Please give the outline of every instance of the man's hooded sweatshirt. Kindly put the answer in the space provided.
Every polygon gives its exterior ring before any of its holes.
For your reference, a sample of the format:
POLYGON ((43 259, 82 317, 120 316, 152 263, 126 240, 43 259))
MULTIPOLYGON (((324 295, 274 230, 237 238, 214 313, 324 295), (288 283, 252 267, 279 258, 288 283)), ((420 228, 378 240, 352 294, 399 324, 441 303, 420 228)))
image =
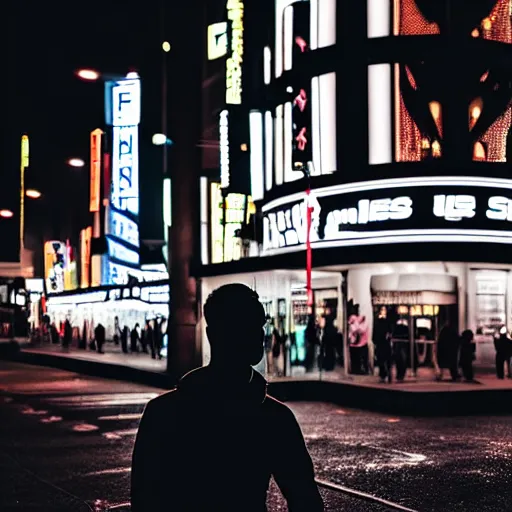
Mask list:
POLYGON ((249 381, 235 383, 227 378, 221 382, 213 374, 209 366, 190 372, 181 379, 177 388, 154 399, 147 404, 140 424, 133 455, 132 480, 132 512, 187 511, 195 512, 212 511, 266 512, 266 495, 271 475, 275 478, 288 503, 290 512, 304 511, 311 512, 323 511, 323 503, 314 480, 313 466, 299 426, 291 410, 282 403, 267 395, 267 382, 256 370, 249 381))

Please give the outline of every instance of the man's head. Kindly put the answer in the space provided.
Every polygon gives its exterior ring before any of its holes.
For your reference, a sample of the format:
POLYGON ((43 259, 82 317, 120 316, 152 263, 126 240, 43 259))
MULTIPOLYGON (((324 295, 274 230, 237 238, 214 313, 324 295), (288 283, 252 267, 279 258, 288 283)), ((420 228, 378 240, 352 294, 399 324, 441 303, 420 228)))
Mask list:
POLYGON ((266 323, 265 312, 257 293, 245 285, 237 283, 222 286, 212 292, 204 305, 204 315, 207 325, 206 329, 212 352, 212 360, 217 359, 237 365, 256 365, 261 359, 263 355, 263 340, 264 334, 263 327, 266 323))

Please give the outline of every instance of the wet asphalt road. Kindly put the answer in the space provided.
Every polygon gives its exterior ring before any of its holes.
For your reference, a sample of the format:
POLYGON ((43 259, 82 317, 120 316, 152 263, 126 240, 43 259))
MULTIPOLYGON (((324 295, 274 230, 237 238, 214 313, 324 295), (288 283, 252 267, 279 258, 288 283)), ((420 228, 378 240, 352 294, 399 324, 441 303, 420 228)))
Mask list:
MULTIPOLYGON (((128 510, 130 460, 138 422, 145 403, 162 390, 138 385, 88 377, 54 369, 0 362, 0 508, 1 512, 20 511, 80 511, 128 510)), ((349 409, 323 403, 292 403, 292 407, 301 425, 314 461, 318 478, 375 495, 419 511, 512 512, 512 417, 419 418, 395 417, 349 409)), ((389 508, 350 497, 331 490, 322 490, 328 511, 383 512, 389 508)), ((287 510, 285 504, 273 485, 269 494, 269 511, 287 510)), ((226 494, 229 500, 229 481, 226 494)))

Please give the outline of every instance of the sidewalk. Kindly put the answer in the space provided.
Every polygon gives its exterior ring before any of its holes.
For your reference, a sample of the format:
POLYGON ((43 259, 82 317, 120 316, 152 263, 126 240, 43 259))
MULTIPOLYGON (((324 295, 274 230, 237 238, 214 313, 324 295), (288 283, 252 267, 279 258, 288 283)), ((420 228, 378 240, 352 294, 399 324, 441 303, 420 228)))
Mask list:
MULTIPOLYGON (((406 414, 424 415, 490 413, 512 413, 512 379, 499 380, 489 371, 476 371, 476 383, 454 382, 445 379, 442 383, 435 381, 432 368, 420 368, 416 377, 407 377, 403 383, 381 384, 377 376, 344 375, 342 369, 331 372, 315 372, 293 377, 269 377, 269 392, 281 400, 329 401, 345 406, 406 414)), ((78 349, 75 345, 65 350, 61 346, 47 343, 32 344, 20 342, 18 354, 9 357, 21 362, 56 367, 78 373, 122 380, 133 381, 165 389, 173 388, 173 381, 166 372, 167 359, 155 360, 145 353, 123 354, 120 346, 109 343, 105 344, 105 354, 100 354, 91 350, 78 349)))

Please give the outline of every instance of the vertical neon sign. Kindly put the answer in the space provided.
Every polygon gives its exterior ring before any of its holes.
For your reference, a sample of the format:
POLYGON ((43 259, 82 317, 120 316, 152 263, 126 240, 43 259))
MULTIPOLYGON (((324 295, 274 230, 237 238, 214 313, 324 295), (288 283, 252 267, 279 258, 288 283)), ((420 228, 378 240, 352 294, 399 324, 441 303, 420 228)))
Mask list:
POLYGON ((106 218, 106 235, 108 246, 108 260, 104 270, 103 284, 125 284, 128 280, 129 270, 139 268, 139 230, 138 226, 139 204, 139 161, 138 126, 140 122, 141 98, 140 79, 132 78, 108 83, 106 89, 107 123, 112 125, 111 166, 111 186, 106 218))

